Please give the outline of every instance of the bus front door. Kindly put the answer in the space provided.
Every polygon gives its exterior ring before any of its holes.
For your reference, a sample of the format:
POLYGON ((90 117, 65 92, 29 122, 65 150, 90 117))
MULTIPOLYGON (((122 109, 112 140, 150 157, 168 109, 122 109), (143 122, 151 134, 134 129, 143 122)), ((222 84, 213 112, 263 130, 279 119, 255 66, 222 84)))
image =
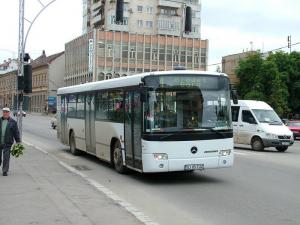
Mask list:
POLYGON ((67 126, 66 128, 67 120, 67 97, 65 96, 61 96, 60 116, 60 121, 57 121, 57 123, 60 122, 60 128, 57 129, 60 129, 60 136, 61 142, 65 144, 69 144, 67 140, 68 140, 67 133, 68 135, 67 126))
POLYGON ((142 132, 141 123, 141 104, 139 91, 128 91, 125 95, 125 135, 124 133, 125 139, 125 151, 126 165, 142 170, 142 161, 141 138, 141 130, 142 132))
POLYGON ((95 112, 94 95, 90 94, 88 94, 87 96, 86 94, 85 107, 85 130, 86 148, 87 152, 95 155, 96 154, 95 137, 95 112))

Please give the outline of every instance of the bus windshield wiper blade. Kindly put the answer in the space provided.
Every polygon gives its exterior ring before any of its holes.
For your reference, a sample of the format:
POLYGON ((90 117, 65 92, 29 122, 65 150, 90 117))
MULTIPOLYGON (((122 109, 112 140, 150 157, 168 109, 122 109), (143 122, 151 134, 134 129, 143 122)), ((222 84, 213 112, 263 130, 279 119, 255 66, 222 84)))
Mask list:
POLYGON ((175 135, 175 133, 171 133, 169 134, 165 134, 164 136, 160 137, 160 140, 162 140, 168 137, 175 135))
MULTIPOLYGON (((224 137, 225 137, 225 134, 221 132, 221 130, 216 129, 213 127, 209 128, 206 128, 209 130, 215 132, 215 133, 220 135, 224 137)), ((223 131, 227 129, 222 129, 223 131)))

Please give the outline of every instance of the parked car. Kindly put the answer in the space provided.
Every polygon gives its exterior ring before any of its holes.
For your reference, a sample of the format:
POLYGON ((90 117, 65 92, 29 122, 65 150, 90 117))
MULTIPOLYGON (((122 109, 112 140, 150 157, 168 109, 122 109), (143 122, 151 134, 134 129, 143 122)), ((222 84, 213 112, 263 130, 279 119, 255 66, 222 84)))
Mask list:
POLYGON ((56 118, 52 118, 50 124, 51 122, 51 127, 54 129, 56 129, 57 125, 57 119, 56 118))
POLYGON ((286 124, 288 127, 293 133, 294 139, 297 139, 295 138, 300 137, 300 120, 288 120, 286 124))
MULTIPOLYGON (((20 113, 20 109, 19 111, 15 110, 14 109, 13 114, 15 117, 20 115, 21 111, 20 113)), ((27 115, 25 111, 22 111, 22 116, 25 117, 27 116, 25 115, 27 115)))
POLYGON ((287 150, 289 146, 293 145, 294 142, 293 133, 284 125, 279 117, 273 109, 267 103, 260 101, 243 100, 239 100, 237 105, 232 103, 232 118, 233 122, 234 144, 246 145, 250 145, 252 149, 260 151, 268 147, 275 147, 278 151, 283 152, 287 150))

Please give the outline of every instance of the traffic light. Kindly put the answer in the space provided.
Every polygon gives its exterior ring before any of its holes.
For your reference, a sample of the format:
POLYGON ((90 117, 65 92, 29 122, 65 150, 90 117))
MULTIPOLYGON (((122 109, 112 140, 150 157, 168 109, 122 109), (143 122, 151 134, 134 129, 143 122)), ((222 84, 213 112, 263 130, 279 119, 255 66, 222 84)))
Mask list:
POLYGON ((24 89, 24 76, 18 76, 17 74, 18 84, 17 82, 18 86, 18 90, 21 91, 24 89))
POLYGON ((192 30, 192 10, 190 6, 186 6, 185 13, 185 33, 190 33, 192 30))
POLYGON ((23 60, 25 61, 23 62, 28 62, 30 59, 30 55, 27 53, 25 53, 24 56, 23 60))
POLYGON ((24 93, 32 93, 32 66, 29 64, 25 64, 27 65, 24 65, 24 93))
POLYGON ((123 23, 123 12, 124 4, 124 0, 117 0, 116 5, 116 22, 117 24, 122 23, 123 23))

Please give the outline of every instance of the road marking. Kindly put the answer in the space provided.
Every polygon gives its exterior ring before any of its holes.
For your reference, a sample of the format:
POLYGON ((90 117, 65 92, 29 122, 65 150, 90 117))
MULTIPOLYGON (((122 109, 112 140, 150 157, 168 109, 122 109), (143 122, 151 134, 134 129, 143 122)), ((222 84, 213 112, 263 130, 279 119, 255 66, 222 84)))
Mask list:
POLYGON ((251 156, 264 156, 264 154, 255 152, 243 152, 235 150, 234 153, 234 154, 238 155, 251 156))
POLYGON ((54 155, 50 155, 47 151, 32 144, 26 141, 23 141, 25 144, 38 150, 50 156, 55 160, 62 166, 69 171, 79 176, 85 180, 89 185, 93 186, 97 190, 102 193, 107 197, 115 202, 122 207, 131 214, 138 220, 144 224, 147 225, 159 225, 158 223, 153 221, 144 213, 133 206, 133 205, 121 198, 109 189, 104 186, 93 179, 90 178, 85 174, 79 171, 55 157, 54 155))
POLYGON ((241 155, 251 155, 249 154, 235 151, 234 154, 241 155))

